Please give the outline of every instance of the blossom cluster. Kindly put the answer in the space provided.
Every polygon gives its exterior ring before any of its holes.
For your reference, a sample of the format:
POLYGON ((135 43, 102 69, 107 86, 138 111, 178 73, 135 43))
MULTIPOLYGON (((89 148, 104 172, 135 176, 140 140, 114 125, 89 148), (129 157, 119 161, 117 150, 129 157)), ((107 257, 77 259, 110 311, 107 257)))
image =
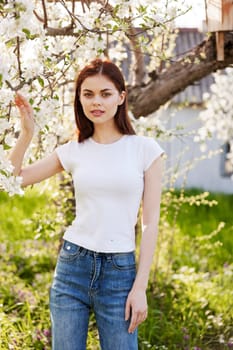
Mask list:
POLYGON ((200 113, 199 117, 202 123, 202 125, 198 132, 198 134, 195 138, 195 141, 204 144, 208 138, 214 134, 222 143, 228 143, 230 146, 230 150, 227 156, 229 160, 233 166, 233 104, 232 95, 233 73, 233 68, 227 68, 224 73, 214 73, 215 82, 211 87, 210 93, 207 93, 203 96, 206 102, 206 106, 205 110, 200 113))
POLYGON ((13 166, 5 156, 4 150, 2 145, 0 145, 0 189, 2 189, 6 191, 11 195, 16 194, 22 194, 22 190, 20 186, 21 184, 21 178, 19 177, 10 176, 13 170, 13 166))

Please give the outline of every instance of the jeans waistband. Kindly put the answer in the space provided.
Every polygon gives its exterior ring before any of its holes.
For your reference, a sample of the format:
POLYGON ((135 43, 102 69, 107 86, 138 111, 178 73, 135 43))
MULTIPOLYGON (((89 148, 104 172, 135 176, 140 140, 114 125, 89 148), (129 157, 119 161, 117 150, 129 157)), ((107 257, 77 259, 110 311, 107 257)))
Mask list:
POLYGON ((64 239, 63 240, 63 244, 68 244, 75 245, 78 249, 80 254, 84 256, 84 255, 88 255, 98 257, 110 257, 116 255, 125 255, 134 253, 134 251, 124 252, 99 252, 88 249, 71 242, 64 239))

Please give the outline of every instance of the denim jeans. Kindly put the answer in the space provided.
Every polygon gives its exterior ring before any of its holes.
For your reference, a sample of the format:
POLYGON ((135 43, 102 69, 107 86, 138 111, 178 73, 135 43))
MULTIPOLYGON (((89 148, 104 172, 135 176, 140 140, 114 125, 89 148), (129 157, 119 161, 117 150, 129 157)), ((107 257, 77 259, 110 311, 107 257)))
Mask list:
POLYGON ((127 297, 134 281, 136 272, 134 252, 124 253, 99 253, 88 250, 65 240, 59 254, 53 282, 51 287, 50 296, 50 307, 52 327, 52 350, 85 350, 88 328, 89 314, 93 309, 99 334, 100 344, 102 350, 138 350, 137 335, 137 329, 133 334, 128 333, 128 329, 130 320, 125 321, 125 306, 127 297))

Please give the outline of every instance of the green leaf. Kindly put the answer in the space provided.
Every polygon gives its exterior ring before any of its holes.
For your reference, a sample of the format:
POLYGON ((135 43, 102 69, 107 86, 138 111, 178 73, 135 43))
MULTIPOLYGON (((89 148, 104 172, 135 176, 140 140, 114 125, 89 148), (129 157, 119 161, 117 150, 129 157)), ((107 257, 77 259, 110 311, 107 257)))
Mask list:
POLYGON ((22 30, 25 34, 27 39, 30 39, 31 38, 31 34, 29 29, 25 28, 22 29, 22 30))
POLYGON ((112 28, 112 32, 114 33, 115 32, 119 29, 119 26, 118 25, 114 25, 112 28))
POLYGON ((11 147, 5 143, 3 145, 3 149, 6 150, 12 149, 11 148, 11 147))
POLYGON ((37 79, 39 83, 41 86, 42 87, 44 87, 44 80, 40 77, 37 78, 37 79))
POLYGON ((0 174, 1 174, 7 177, 8 175, 9 174, 2 169, 0 169, 0 174))
POLYGON ((31 34, 31 33, 29 29, 25 28, 24 28, 21 30, 25 33, 26 37, 28 40, 32 40, 36 38, 38 36, 34 34, 35 35, 31 34))
POLYGON ((118 11, 119 11, 120 5, 119 4, 114 7, 113 12, 113 13, 115 17, 118 11))

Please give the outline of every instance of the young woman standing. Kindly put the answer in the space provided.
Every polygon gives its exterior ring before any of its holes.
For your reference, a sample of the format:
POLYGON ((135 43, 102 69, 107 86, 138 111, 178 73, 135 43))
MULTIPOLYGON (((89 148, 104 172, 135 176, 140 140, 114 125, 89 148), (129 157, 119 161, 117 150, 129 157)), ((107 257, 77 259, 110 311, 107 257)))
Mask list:
POLYGON ((49 156, 22 169, 23 158, 33 136, 34 127, 33 110, 25 98, 18 94, 15 101, 21 116, 21 132, 16 145, 11 153, 10 158, 15 168, 13 174, 23 176, 23 186, 37 183, 64 170, 72 174, 75 191, 76 207, 76 217, 71 226, 65 232, 63 245, 59 254, 50 294, 50 304, 52 328, 52 350, 86 350, 89 314, 92 309, 95 314, 102 350, 138 350, 137 327, 147 318, 147 306, 146 289, 156 241, 160 207, 162 167, 161 155, 163 151, 153 138, 136 135, 130 123, 127 112, 127 100, 125 84, 122 74, 113 62, 96 59, 84 68, 77 77, 74 109, 78 133, 78 141, 71 141, 59 147, 49 156), (135 262, 135 226, 141 199, 142 201, 142 233, 139 262, 136 271, 135 262))

